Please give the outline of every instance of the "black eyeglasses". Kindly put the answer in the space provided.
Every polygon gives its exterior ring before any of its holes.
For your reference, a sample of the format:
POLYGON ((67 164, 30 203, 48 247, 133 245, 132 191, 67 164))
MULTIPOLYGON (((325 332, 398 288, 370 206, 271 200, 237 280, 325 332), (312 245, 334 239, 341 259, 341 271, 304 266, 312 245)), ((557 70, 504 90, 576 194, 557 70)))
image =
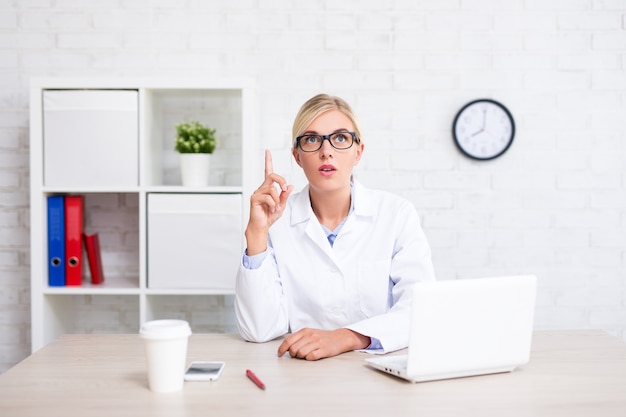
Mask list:
POLYGON ((303 152, 314 152, 319 150, 322 146, 324 140, 328 140, 332 147, 338 150, 345 150, 350 148, 355 142, 359 143, 359 139, 355 132, 336 132, 328 135, 306 134, 296 138, 297 144, 303 152))

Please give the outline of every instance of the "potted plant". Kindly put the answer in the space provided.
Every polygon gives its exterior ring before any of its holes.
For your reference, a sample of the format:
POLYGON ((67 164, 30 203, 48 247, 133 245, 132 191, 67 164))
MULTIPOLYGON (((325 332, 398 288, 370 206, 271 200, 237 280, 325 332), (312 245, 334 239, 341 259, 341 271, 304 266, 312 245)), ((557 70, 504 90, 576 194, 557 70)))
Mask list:
POLYGON ((180 153, 182 181, 183 185, 188 186, 207 186, 209 181, 210 156, 215 149, 217 142, 215 136, 215 129, 211 129, 199 122, 195 121, 183 122, 176 125, 176 134, 175 149, 180 153))

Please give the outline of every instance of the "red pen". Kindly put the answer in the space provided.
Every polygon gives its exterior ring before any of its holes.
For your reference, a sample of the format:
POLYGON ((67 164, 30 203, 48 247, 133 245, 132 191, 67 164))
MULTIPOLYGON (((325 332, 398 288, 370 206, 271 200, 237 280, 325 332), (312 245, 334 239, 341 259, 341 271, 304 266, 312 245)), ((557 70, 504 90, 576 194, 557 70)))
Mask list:
POLYGON ((265 385, 250 369, 246 370, 246 376, 256 384, 259 388, 264 390, 265 389, 265 385))

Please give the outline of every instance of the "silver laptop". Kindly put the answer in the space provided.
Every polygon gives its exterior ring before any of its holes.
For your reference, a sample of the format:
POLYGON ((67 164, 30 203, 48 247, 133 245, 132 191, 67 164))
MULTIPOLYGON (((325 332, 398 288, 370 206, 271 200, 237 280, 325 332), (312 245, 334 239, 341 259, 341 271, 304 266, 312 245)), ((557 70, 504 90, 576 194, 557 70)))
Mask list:
POLYGON ((529 362, 533 326, 536 286, 536 277, 532 275, 513 276, 428 282, 416 284, 413 299, 409 347, 406 355, 389 355, 365 359, 368 365, 384 372, 415 382, 427 381, 513 371, 517 367, 529 362))

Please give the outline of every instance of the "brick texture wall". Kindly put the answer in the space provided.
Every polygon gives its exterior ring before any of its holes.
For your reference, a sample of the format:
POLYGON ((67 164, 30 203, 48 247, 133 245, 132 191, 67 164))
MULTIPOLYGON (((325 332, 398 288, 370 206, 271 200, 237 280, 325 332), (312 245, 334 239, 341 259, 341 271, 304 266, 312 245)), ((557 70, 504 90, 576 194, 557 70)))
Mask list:
MULTIPOLYGON (((409 198, 419 208, 426 233, 432 245, 436 270, 441 280, 527 272, 539 275, 536 328, 602 328, 626 341, 626 0, 315 0, 304 2, 281 0, 2 0, 0 6, 0 373, 27 356, 30 349, 28 80, 33 76, 254 77, 258 88, 259 140, 274 152, 276 169, 299 186, 303 180, 289 153, 291 123, 300 104, 319 91, 340 95, 352 103, 364 126, 366 150, 357 174, 367 186, 388 189, 409 198), (463 104, 478 97, 492 97, 507 105, 515 117, 518 131, 513 145, 503 157, 489 162, 470 162, 455 149, 450 133, 453 117, 463 104)), ((86 331, 123 330, 137 318, 133 300, 84 296, 73 301, 86 312, 78 327, 86 331)), ((193 312, 181 301, 184 314, 199 317, 208 331, 233 331, 232 300, 225 297, 193 312)))

